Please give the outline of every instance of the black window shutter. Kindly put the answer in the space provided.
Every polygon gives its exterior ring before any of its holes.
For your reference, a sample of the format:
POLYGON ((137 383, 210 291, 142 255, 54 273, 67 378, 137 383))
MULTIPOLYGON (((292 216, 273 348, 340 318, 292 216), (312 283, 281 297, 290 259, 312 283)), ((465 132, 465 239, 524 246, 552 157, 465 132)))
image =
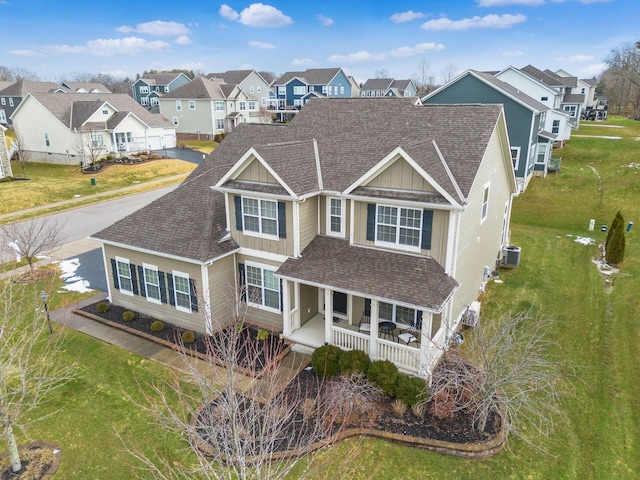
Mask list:
POLYGON ((243 230, 243 226, 242 205, 241 196, 237 195, 235 196, 234 197, 235 215, 236 221, 236 228, 239 232, 243 230))
POLYGON ((175 305, 174 285, 173 280, 173 275, 168 273, 166 274, 167 278, 167 281, 169 297, 168 299, 170 305, 175 305))
POLYGON ((238 266, 239 274, 239 286, 241 294, 241 300, 246 302, 247 299, 246 294, 246 283, 245 264, 240 263, 238 266))
POLYGON ((132 289, 134 294, 138 294, 139 293, 138 286, 138 281, 136 269, 136 265, 134 264, 130 264, 130 268, 132 285, 132 289))
POLYGON ((198 306, 197 291, 195 281, 194 279, 189 279, 190 290, 191 310, 197 312, 198 310, 198 306))
POLYGON ((278 232, 279 238, 286 238, 286 206, 285 202, 278 201, 278 232))
POLYGON ((283 312, 283 282, 281 278, 280 281, 280 311, 283 312))
POLYGON ((365 298, 364 305, 365 303, 364 311, 364 315, 368 317, 372 316, 371 315, 371 299, 365 298))
POLYGON ((376 204, 367 204, 367 224, 366 239, 369 241, 375 241, 375 226, 376 208, 376 204))
POLYGON ((146 288, 145 283, 144 270, 143 266, 138 266, 138 274, 140 291, 140 295, 146 297, 146 288))
POLYGON ((117 264, 115 259, 111 259, 112 271, 114 287, 117 289, 121 288, 120 287, 119 282, 119 278, 117 268, 117 264))
POLYGON ((421 245, 421 249, 430 249, 431 247, 432 228, 433 214, 433 210, 423 210, 422 234, 421 245))
POLYGON ((416 315, 416 319, 414 327, 419 330, 423 329, 422 328, 422 310, 418 310, 416 315))
POLYGON ((161 302, 163 303, 167 303, 167 295, 165 279, 165 273, 161 271, 158 272, 159 283, 161 302))

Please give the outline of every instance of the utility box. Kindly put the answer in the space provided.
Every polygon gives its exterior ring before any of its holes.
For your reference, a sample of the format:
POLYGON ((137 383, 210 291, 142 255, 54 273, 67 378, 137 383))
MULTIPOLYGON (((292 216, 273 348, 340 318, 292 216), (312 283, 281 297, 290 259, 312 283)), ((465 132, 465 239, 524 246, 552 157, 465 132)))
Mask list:
POLYGON ((518 266, 520 262, 521 248, 516 246, 506 246, 503 251, 503 264, 509 266, 518 266))

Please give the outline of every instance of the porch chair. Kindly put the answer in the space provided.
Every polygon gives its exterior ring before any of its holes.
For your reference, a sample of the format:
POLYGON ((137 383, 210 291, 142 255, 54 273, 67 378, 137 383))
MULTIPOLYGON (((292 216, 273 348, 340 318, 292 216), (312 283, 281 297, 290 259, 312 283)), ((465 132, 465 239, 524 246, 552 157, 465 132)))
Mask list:
POLYGON ((404 343, 408 345, 414 342, 418 345, 418 340, 417 336, 421 333, 414 327, 410 327, 404 332, 398 335, 398 341, 404 343))
POLYGON ((364 310, 358 327, 358 331, 361 332, 366 333, 370 333, 371 331, 370 315, 370 311, 364 310))

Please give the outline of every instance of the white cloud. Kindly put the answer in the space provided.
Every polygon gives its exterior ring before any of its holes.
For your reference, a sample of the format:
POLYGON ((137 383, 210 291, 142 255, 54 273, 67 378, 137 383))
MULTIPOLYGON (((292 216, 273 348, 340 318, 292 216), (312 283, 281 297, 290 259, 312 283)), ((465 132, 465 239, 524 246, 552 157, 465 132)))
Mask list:
POLYGON ((183 45, 188 45, 192 44, 192 40, 186 35, 182 35, 180 36, 174 40, 176 44, 183 45))
POLYGON ((258 48, 263 49, 274 49, 275 47, 274 45, 267 43, 256 41, 251 41, 247 43, 249 46, 258 48))
POLYGON ((421 43, 411 47, 406 46, 395 49, 389 52, 389 55, 393 57, 407 57, 421 54, 426 52, 441 51, 445 49, 445 46, 441 44, 432 42, 426 43, 421 43))
POLYGON ((203 70, 205 66, 205 64, 201 62, 191 62, 189 63, 181 64, 179 68, 187 70, 195 70, 193 71, 203 70))
POLYGON ((374 54, 364 51, 357 52, 344 55, 333 55, 328 58, 328 61, 335 63, 358 63, 370 61, 379 61, 385 58, 385 54, 374 54))
POLYGON ((9 54, 18 56, 29 57, 45 57, 45 55, 40 52, 38 52, 34 50, 25 49, 22 49, 18 50, 12 50, 8 52, 9 54))
POLYGON ((117 70, 104 70, 99 73, 101 73, 106 75, 110 75, 117 78, 124 78, 128 76, 128 73, 123 70, 119 69, 115 69, 117 70))
POLYGON ((422 24, 421 28, 428 30, 462 30, 488 28, 495 29, 504 29, 509 28, 518 23, 524 22, 527 16, 520 14, 513 15, 509 14, 498 15, 494 14, 490 14, 483 17, 475 16, 471 18, 467 18, 460 20, 451 20, 445 17, 428 21, 422 24))
POLYGON ((244 9, 238 15, 238 12, 225 4, 221 5, 219 12, 220 15, 229 20, 238 21, 245 26, 257 28, 269 28, 286 26, 294 22, 292 19, 281 11, 272 6, 259 3, 255 3, 244 9))
POLYGON ((518 50, 514 51, 506 51, 502 52, 501 56, 506 57, 518 57, 524 55, 524 52, 520 51, 521 50, 518 50))
POLYGON ((566 57, 560 57, 556 59, 556 60, 560 62, 571 63, 576 63, 593 61, 595 57, 591 55, 572 55, 574 56, 566 57))
POLYGON ((544 0, 478 0, 477 2, 479 7, 489 7, 506 6, 517 5, 536 6, 543 5, 547 2, 544 0))
POLYGON ((400 13, 394 13, 390 18, 392 22, 398 24, 420 19, 425 17, 425 13, 417 12, 410 10, 409 11, 400 13))
POLYGON ((77 54, 101 56, 126 55, 137 55, 149 51, 166 51, 171 45, 161 40, 150 41, 137 37, 131 37, 112 39, 102 39, 90 40, 84 45, 78 45, 74 46, 66 45, 47 45, 43 47, 43 52, 51 55, 72 54, 77 54))
POLYGON ((219 14, 223 17, 229 20, 233 21, 237 21, 239 17, 239 14, 233 9, 227 5, 226 4, 222 4, 219 10, 219 14))
POLYGON ((577 72, 581 78, 591 78, 600 74, 608 68, 607 64, 603 63, 595 64, 580 68, 577 72))
POLYGON ((323 26, 329 26, 333 25, 334 21, 333 19, 325 16, 321 14, 319 14, 315 17, 322 23, 323 26))
POLYGON ((172 21, 168 22, 158 20, 144 23, 140 23, 135 26, 124 25, 116 28, 120 33, 136 33, 145 34, 151 36, 161 37, 168 36, 182 36, 190 33, 190 29, 183 24, 172 21))
POLYGON ((309 66, 316 65, 316 62, 310 59, 306 58, 301 58, 303 59, 294 59, 291 63, 292 66, 309 66))

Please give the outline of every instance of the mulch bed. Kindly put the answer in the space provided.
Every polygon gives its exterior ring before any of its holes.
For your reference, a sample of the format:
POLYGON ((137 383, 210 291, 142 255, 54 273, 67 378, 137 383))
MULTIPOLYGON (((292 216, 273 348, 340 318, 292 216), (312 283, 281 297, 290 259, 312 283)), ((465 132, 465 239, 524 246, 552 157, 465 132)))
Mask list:
POLYGON ((0 459, 0 480, 47 480, 56 472, 60 465, 61 459, 61 455, 60 448, 56 445, 46 442, 37 442, 37 441, 19 447, 22 469, 19 473, 14 474, 12 471, 11 463, 7 452, 0 459))
MULTIPOLYGON (((219 353, 215 350, 226 348, 231 342, 236 346, 235 358, 239 369, 255 373, 261 371, 268 359, 272 359, 284 353, 288 347, 288 343, 280 339, 277 333, 265 330, 267 336, 267 340, 258 340, 259 327, 245 322, 238 331, 229 331, 236 325, 230 325, 209 335, 193 331, 195 339, 192 343, 184 344, 185 351, 190 354, 205 358, 210 355, 214 358, 229 358, 228 352, 219 353), (236 337, 232 342, 228 341, 230 336, 236 337)), ((108 310, 102 313, 98 312, 97 305, 102 302, 97 302, 80 309, 86 312, 126 329, 141 333, 146 337, 152 337, 164 343, 168 343, 174 346, 180 346, 182 335, 187 329, 180 327, 168 322, 163 322, 165 327, 162 332, 153 332, 150 327, 156 318, 137 312, 133 320, 124 322, 123 314, 127 309, 120 306, 111 304, 108 310)))

